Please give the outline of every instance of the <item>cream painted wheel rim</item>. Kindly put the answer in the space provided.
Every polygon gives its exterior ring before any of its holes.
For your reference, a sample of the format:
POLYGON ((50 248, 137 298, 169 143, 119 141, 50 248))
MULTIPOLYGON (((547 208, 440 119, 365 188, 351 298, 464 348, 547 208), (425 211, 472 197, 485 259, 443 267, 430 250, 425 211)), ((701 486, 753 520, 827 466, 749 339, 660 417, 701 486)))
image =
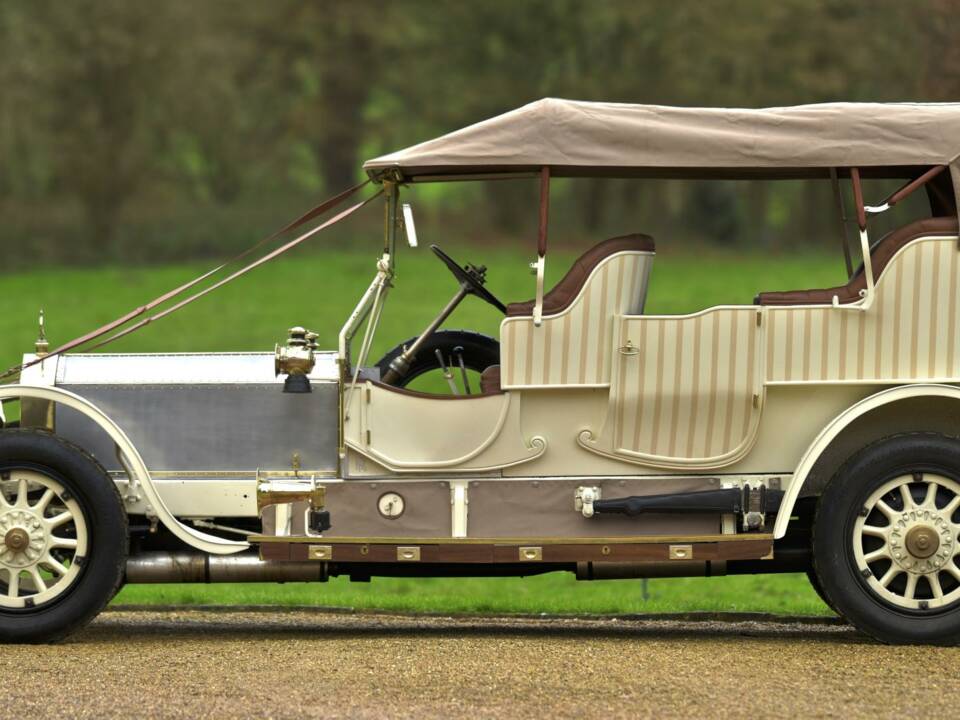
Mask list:
POLYGON ((960 507, 960 484, 948 478, 932 473, 915 473, 898 477, 886 483, 870 496, 861 510, 854 527, 853 547, 857 568, 871 590, 882 599, 899 607, 918 611, 940 609, 960 600, 960 566, 956 565, 959 550, 960 523, 954 522, 954 517, 960 507))
POLYGON ((88 530, 86 520, 78 503, 61 484, 41 472, 30 470, 11 470, 0 479, 0 608, 27 609, 47 603, 59 596, 73 585, 80 573, 88 548, 88 530))

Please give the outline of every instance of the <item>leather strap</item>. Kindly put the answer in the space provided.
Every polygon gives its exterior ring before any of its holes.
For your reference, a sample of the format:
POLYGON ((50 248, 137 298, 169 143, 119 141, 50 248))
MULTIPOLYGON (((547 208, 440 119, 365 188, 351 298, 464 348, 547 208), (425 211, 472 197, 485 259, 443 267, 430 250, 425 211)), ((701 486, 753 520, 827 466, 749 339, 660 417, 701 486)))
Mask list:
POLYGON ((885 203, 891 207, 905 198, 937 176, 947 168, 944 164, 939 166, 935 166, 915 179, 907 183, 888 197, 885 203))
POLYGON ((857 214, 857 222, 861 233, 867 229, 867 221, 862 189, 860 173, 858 168, 850 168, 850 172, 853 188, 855 209, 857 214))
POLYGON ((544 257, 547 249, 548 226, 549 216, 550 176, 550 168, 545 166, 541 169, 540 178, 540 195, 539 216, 538 239, 538 257, 544 257))
POLYGON ((111 336, 89 349, 94 350, 106 345, 177 311, 212 292, 296 247, 313 236, 348 217, 380 195, 381 191, 342 211, 318 226, 208 287, 184 299, 164 310, 146 318, 135 324, 111 336))
MULTIPOLYGON (((302 226, 338 205, 370 183, 368 179, 324 201, 301 216, 267 236, 237 255, 205 273, 171 290, 99 328, 74 339, 58 347, 43 357, 11 368, 0 376, 0 381, 8 378, 47 359, 76 349, 106 335, 178 296, 231 265, 246 258, 265 245, 285 234, 302 226)), ((314 229, 213 285, 166 310, 111 336, 90 349, 99 348, 187 305, 264 263, 286 252, 321 231, 347 217, 382 193, 382 190, 369 198, 347 209, 314 229)))

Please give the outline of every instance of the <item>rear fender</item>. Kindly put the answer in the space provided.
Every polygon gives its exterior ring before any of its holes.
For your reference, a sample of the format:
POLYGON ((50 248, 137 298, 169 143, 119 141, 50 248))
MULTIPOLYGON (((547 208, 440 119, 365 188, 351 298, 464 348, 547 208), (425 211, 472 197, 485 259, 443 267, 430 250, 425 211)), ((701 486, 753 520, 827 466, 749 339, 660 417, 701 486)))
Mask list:
POLYGON ((908 399, 922 397, 934 397, 960 401, 960 388, 948 385, 930 384, 915 384, 895 387, 879 392, 864 399, 846 410, 829 422, 805 452, 794 473, 791 484, 784 497, 774 526, 774 535, 778 540, 785 535, 794 507, 805 482, 820 456, 842 432, 846 428, 857 419, 886 405, 908 399))

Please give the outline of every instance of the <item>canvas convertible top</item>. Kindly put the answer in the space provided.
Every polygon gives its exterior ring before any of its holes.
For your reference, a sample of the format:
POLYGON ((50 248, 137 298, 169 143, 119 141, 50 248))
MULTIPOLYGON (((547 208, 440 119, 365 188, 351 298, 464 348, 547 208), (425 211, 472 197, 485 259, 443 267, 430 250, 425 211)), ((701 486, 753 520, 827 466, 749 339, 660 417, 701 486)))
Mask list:
POLYGON ((578 101, 547 98, 445 135, 366 162, 364 168, 374 180, 396 170, 407 181, 443 180, 460 177, 537 172, 546 165, 553 176, 700 177, 817 177, 826 175, 826 169, 858 167, 867 176, 903 177, 915 174, 917 166, 950 165, 955 188, 960 186, 960 103, 832 103, 761 109, 693 108, 578 101))

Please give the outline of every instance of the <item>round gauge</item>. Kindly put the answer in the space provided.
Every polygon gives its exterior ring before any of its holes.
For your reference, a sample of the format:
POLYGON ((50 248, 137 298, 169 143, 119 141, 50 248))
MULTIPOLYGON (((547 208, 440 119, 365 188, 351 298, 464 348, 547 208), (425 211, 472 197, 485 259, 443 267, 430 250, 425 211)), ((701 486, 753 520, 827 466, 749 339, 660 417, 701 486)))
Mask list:
POLYGON ((397 493, 393 492, 387 492, 380 496, 378 500, 378 510, 383 517, 390 519, 395 519, 399 517, 403 514, 405 507, 405 503, 403 497, 397 493))

